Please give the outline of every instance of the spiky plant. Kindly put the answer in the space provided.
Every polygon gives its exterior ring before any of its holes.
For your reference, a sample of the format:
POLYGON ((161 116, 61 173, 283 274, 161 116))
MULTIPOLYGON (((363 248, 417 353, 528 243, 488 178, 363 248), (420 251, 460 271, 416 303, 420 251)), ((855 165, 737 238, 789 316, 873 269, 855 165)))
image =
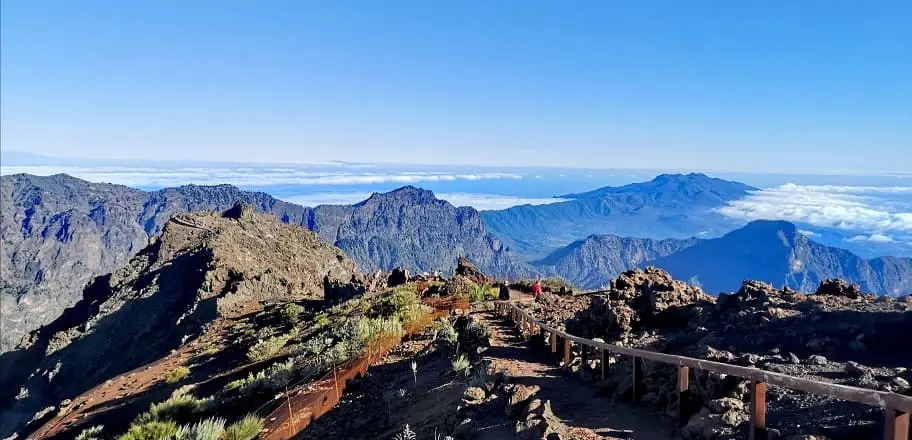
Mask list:
POLYGON ((242 419, 231 424, 225 429, 224 440, 251 440, 257 437, 257 436, 263 427, 263 420, 254 415, 248 414, 242 419))
POLYGON ((394 440, 416 440, 417 436, 415 432, 411 430, 409 425, 407 423, 401 432, 397 434, 394 438, 394 440))
POLYGON ((411 369, 413 373, 414 381, 414 382, 417 386, 417 362, 414 360, 412 360, 411 363, 411 369))
POLYGON ((100 434, 104 428, 103 425, 98 425, 85 429, 76 436, 74 440, 100 440, 100 434))
POLYGON ((225 431, 225 426, 226 420, 223 418, 208 418, 191 425, 185 425, 178 429, 175 438, 181 440, 219 440, 225 431))
POLYGON ((460 354, 456 359, 451 362, 452 368, 454 372, 458 374, 463 373, 466 377, 469 374, 470 362, 466 354, 460 354))
POLYGON ((178 432, 178 426, 172 421, 147 421, 145 422, 135 422, 131 424, 127 432, 118 437, 117 440, 158 440, 174 438, 178 432))
POLYGON ((178 382, 190 374, 190 370, 187 366, 179 366, 174 369, 166 373, 165 379, 168 384, 174 384, 178 382))

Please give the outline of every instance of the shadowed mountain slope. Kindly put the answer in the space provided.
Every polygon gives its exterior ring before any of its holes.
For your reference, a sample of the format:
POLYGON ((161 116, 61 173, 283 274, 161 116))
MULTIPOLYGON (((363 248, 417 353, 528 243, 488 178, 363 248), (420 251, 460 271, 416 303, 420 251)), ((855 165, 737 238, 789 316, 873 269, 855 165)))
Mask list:
POLYGON ((717 293, 736 290, 745 279, 761 280, 803 291, 814 291, 823 280, 830 278, 840 278, 860 285, 863 291, 894 296, 912 292, 912 258, 883 257, 866 260, 846 250, 818 244, 799 232, 794 224, 781 221, 754 221, 742 228, 731 232, 720 238, 701 241, 693 246, 649 263, 667 270, 676 278, 698 283, 709 292, 717 293))

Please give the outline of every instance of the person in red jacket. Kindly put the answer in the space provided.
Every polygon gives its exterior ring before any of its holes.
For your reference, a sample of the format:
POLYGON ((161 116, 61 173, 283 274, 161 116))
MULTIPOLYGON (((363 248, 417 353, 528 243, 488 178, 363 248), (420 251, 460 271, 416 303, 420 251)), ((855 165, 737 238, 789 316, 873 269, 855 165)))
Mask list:
POLYGON ((532 287, 532 291, 533 297, 536 301, 541 292, 542 292, 542 288, 540 280, 536 280, 532 287))

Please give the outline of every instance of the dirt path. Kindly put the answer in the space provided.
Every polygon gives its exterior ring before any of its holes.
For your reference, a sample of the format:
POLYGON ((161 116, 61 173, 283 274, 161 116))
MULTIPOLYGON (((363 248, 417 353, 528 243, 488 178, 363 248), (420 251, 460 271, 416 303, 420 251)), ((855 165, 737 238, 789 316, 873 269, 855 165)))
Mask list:
MULTIPOLYGON (((541 388, 537 395, 543 400, 550 400, 554 414, 559 417, 570 427, 588 428, 607 438, 664 440, 679 438, 673 421, 646 408, 612 401, 597 395, 597 388, 569 376, 554 363, 549 362, 546 355, 527 344, 511 324, 492 312, 480 316, 491 331, 491 346, 484 354, 492 363, 496 370, 505 372, 517 383, 528 385, 537 385, 541 388)), ((487 440, 513 438, 513 426, 503 426, 480 432, 480 439, 487 440)))

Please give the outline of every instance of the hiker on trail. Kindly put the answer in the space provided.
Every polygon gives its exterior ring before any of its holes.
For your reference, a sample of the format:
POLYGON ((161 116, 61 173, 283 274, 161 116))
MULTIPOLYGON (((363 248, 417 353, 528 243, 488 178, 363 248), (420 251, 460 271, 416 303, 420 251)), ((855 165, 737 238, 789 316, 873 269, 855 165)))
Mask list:
POLYGON ((542 293, 542 286, 540 280, 536 280, 532 287, 532 292, 533 298, 537 301, 538 296, 542 293))
POLYGON ((505 301, 510 299, 510 294, 507 282, 504 282, 500 284, 499 293, 499 299, 501 300, 505 300, 505 301))

